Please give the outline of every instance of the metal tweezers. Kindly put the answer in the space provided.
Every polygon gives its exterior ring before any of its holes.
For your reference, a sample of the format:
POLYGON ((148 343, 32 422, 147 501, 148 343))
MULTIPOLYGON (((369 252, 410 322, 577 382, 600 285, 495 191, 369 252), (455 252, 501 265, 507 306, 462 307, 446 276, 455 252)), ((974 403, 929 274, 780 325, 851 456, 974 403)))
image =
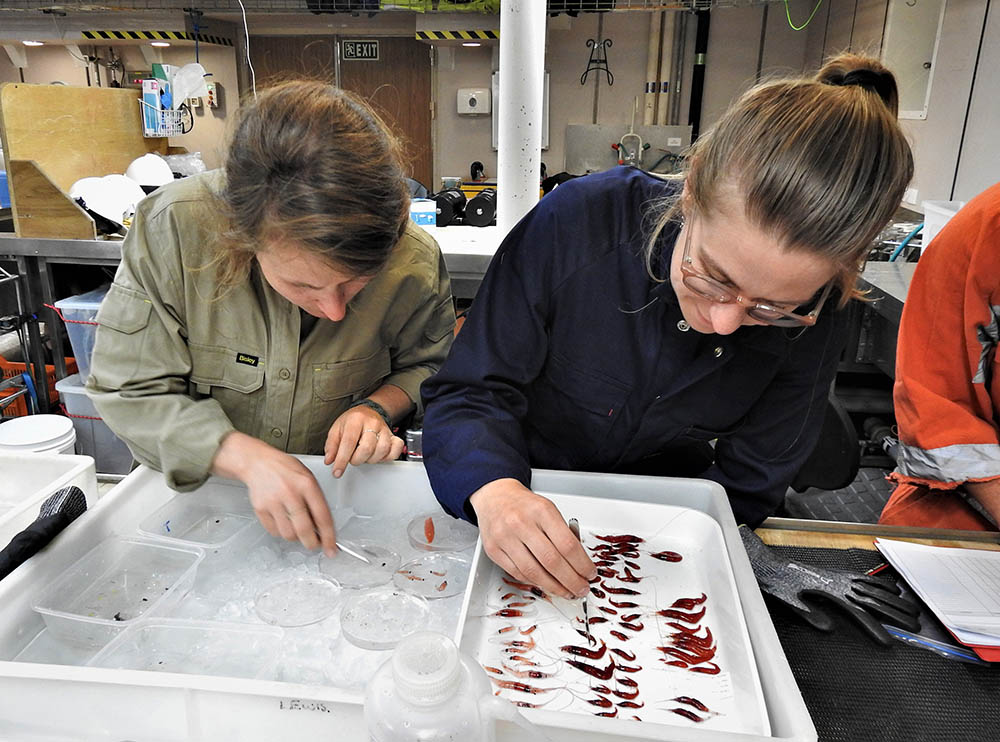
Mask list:
MULTIPOLYGON (((582 599, 584 620, 586 636, 589 644, 594 644, 595 642, 591 634, 588 609, 588 599, 589 595, 585 595, 582 599)), ((578 541, 582 542, 578 520, 573 518, 568 521, 568 525, 571 531, 578 541)))

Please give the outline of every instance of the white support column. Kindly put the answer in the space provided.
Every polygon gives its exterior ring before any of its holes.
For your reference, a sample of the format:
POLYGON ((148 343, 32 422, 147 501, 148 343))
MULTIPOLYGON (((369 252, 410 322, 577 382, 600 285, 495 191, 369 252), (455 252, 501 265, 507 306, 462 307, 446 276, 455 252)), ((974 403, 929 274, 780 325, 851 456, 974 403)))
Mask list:
POLYGON ((540 172, 546 17, 546 3, 538 0, 502 0, 500 16, 500 52, 498 146, 498 186, 497 223, 501 234, 505 235, 538 201, 540 172))

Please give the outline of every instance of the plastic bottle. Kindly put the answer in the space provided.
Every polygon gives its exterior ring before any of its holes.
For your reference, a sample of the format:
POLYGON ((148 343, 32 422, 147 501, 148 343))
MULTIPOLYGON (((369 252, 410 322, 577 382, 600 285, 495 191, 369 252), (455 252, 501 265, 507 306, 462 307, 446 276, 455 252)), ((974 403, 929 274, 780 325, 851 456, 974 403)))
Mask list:
POLYGON ((445 635, 433 632, 418 632, 407 637, 397 646, 392 657, 379 668, 369 683, 366 693, 364 711, 370 742, 491 742, 495 740, 494 719, 503 718, 527 728, 529 738, 546 739, 521 716, 513 705, 494 697, 492 686, 484 670, 471 658, 459 652, 453 641, 445 635))

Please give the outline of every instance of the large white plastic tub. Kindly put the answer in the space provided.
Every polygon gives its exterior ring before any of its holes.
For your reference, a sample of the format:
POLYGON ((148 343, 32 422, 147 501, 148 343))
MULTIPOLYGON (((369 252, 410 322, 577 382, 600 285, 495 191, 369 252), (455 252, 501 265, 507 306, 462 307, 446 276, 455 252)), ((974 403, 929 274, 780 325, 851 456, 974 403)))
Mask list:
MULTIPOLYGON (((9 661, 37 639, 45 623, 31 608, 45 588, 95 544, 113 534, 133 535, 141 521, 174 497, 159 475, 141 466, 101 501, 88 518, 70 525, 57 546, 0 583, 0 739, 78 741, 139 739, 160 742, 232 740, 269 742, 290 737, 366 741, 360 693, 331 687, 246 679, 9 661), (51 713, 56 702, 60 713, 51 713)), ((719 525, 719 543, 731 565, 735 591, 751 643, 772 736, 768 737, 695 728, 657 728, 658 739, 727 742, 771 739, 813 741, 816 734, 766 611, 721 486, 706 481, 542 471, 537 471, 532 484, 539 490, 614 501, 600 506, 617 513, 629 509, 629 502, 664 503, 698 511, 719 525)), ((436 506, 422 465, 413 461, 349 469, 343 478, 335 481, 319 457, 304 457, 305 464, 316 473, 332 506, 353 508, 358 514, 399 515, 418 507, 430 510, 436 506)), ((635 726, 606 724, 607 719, 567 721, 565 714, 538 712, 533 718, 554 742, 597 742, 650 738, 632 733, 635 726)), ((497 730, 498 742, 511 742, 524 738, 518 728, 504 723, 497 730)), ((455 639, 463 641, 461 623, 455 639)))
POLYGON ((37 518, 41 504, 51 495, 64 487, 77 486, 85 495, 89 510, 97 503, 98 493, 94 460, 87 456, 24 453, 15 455, 0 453, 0 548, 5 547, 13 537, 37 518))

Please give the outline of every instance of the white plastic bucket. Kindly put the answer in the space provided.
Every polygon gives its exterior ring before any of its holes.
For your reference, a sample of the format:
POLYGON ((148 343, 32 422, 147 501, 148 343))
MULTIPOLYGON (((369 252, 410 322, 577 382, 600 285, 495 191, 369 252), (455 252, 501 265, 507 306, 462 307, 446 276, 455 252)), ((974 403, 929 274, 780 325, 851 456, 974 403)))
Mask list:
POLYGON ((0 452, 10 454, 23 453, 74 454, 76 435, 72 420, 60 415, 39 414, 16 418, 0 425, 0 452))

